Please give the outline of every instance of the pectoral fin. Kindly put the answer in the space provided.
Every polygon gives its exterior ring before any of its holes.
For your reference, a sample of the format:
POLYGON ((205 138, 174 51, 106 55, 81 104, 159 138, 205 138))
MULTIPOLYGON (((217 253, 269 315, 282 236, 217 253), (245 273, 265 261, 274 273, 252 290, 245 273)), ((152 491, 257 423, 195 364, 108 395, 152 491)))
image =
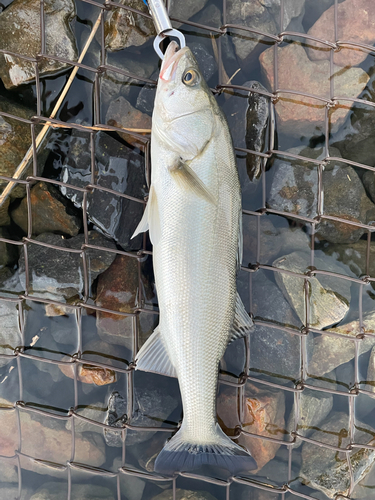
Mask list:
POLYGON ((148 202, 142 218, 131 238, 133 238, 139 234, 148 230, 150 231, 150 239, 153 245, 157 244, 161 237, 161 227, 156 193, 154 187, 151 185, 148 202))
POLYGON ((145 371, 157 373, 172 377, 177 377, 177 374, 173 365, 171 362, 164 343, 159 327, 157 327, 138 353, 136 360, 136 368, 145 371))
POLYGON ((187 163, 180 162, 178 166, 170 170, 171 175, 175 180, 180 187, 185 190, 194 192, 197 196, 204 199, 210 203, 215 205, 216 203, 215 197, 212 195, 203 182, 193 170, 189 166, 187 163))
POLYGON ((236 305, 235 314, 232 327, 229 343, 235 340, 246 336, 250 331, 254 325, 252 320, 247 312, 239 295, 237 291, 236 301, 236 305))

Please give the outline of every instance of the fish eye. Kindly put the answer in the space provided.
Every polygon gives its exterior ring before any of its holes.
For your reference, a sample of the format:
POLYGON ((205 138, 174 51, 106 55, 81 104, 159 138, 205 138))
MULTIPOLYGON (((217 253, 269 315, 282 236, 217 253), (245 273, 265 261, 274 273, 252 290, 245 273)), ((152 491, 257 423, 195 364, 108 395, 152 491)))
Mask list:
POLYGON ((198 84, 200 80, 200 76, 198 72, 193 69, 189 69, 187 70, 186 70, 182 78, 182 82, 186 85, 191 86, 198 84))

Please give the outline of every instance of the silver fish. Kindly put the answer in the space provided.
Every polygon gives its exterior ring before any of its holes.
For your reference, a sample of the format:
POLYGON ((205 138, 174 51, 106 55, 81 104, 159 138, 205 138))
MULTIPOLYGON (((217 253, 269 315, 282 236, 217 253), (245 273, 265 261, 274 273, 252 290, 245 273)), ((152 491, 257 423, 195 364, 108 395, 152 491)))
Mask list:
POLYGON ((179 50, 176 42, 171 42, 165 54, 159 77, 152 122, 151 151, 152 172, 149 199, 144 215, 133 236, 149 229, 153 250, 153 264, 160 311, 160 324, 139 352, 136 361, 138 369, 178 378, 183 406, 183 421, 179 430, 162 449, 155 462, 155 471, 165 473, 200 469, 204 466, 215 466, 234 474, 255 469, 256 463, 249 453, 226 436, 216 421, 216 400, 219 363, 229 342, 246 335, 253 325, 236 290, 236 271, 241 259, 242 246, 241 227, 241 193, 232 142, 226 121, 211 92, 202 76, 197 63, 189 48, 179 50))

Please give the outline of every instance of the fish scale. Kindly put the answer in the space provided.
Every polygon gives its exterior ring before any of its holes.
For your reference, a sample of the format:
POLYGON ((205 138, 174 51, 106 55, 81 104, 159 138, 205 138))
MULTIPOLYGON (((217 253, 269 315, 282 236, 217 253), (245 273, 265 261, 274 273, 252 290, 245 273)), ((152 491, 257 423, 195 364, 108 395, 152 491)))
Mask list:
POLYGON ((168 47, 161 70, 154 107, 151 144, 151 185, 148 206, 135 234, 148 229, 153 246, 153 263, 160 314, 159 326, 137 355, 137 368, 178 377, 183 407, 183 421, 180 429, 164 447, 155 462, 155 470, 164 473, 193 470, 206 466, 218 466, 231 474, 256 468, 256 463, 247 451, 231 441, 222 431, 216 421, 216 400, 219 363, 229 342, 246 334, 253 325, 236 291, 236 272, 239 262, 239 241, 241 218, 241 194, 233 147, 226 121, 213 96, 200 74, 198 66, 190 50, 186 47, 177 52, 177 45, 173 41, 168 47))

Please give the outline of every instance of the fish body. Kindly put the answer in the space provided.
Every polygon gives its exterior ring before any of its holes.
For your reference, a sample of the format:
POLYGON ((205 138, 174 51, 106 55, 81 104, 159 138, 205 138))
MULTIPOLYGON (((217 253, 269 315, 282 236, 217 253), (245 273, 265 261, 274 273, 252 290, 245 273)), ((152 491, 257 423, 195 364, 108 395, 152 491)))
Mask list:
POLYGON ((157 458, 155 465, 155 471, 166 473, 194 470, 206 465, 218 466, 232 473, 257 468, 254 459, 243 449, 228 438, 222 431, 216 421, 216 400, 219 363, 229 342, 246 334, 253 325, 236 291, 236 273, 242 247, 241 228, 241 193, 232 142, 225 118, 201 75, 194 57, 187 47, 180 50, 175 42, 171 42, 166 52, 159 78, 152 123, 151 154, 152 169, 149 201, 144 216, 135 233, 149 229, 153 248, 153 262, 160 313, 159 326, 137 355, 137 369, 161 373, 178 378, 183 406, 183 421, 180 429, 165 446, 157 458))

